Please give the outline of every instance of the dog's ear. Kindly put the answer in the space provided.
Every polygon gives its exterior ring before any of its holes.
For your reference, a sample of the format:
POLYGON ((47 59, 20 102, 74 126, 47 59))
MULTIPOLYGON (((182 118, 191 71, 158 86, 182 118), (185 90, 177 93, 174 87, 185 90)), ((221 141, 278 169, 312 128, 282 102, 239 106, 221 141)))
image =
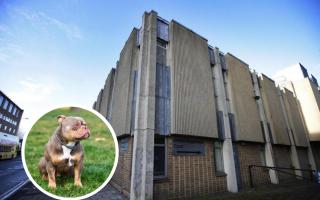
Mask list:
POLYGON ((62 123, 62 122, 66 117, 63 115, 59 115, 58 117, 57 115, 58 122, 61 123, 62 123))

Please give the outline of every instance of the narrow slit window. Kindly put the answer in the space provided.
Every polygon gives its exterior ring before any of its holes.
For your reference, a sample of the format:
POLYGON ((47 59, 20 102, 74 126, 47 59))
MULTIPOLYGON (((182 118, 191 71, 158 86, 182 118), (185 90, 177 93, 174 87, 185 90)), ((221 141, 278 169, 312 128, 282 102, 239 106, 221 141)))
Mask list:
POLYGON ((216 172, 224 173, 223 155, 222 146, 222 142, 220 141, 214 141, 214 154, 215 168, 216 172))

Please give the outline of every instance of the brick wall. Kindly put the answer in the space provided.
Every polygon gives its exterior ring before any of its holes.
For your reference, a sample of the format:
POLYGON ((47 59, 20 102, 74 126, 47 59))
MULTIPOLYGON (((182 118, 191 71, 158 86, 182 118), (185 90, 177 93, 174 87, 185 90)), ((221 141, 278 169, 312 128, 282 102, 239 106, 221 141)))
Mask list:
MULTIPOLYGON (((251 165, 262 165, 262 158, 260 154, 261 149, 263 144, 258 143, 244 142, 240 142, 235 146, 237 146, 239 161, 240 166, 241 182, 241 189, 246 189, 250 187, 250 179, 248 166, 251 165)), ((269 171, 265 169, 255 167, 253 168, 252 169, 252 174, 253 184, 256 185, 270 183, 270 180, 269 171)))
POLYGON ((163 180, 154 180, 154 199, 179 199, 190 198, 198 196, 203 196, 212 193, 222 191, 226 191, 227 189, 226 176, 217 176, 215 171, 214 160, 214 155, 213 140, 203 139, 202 140, 205 144, 205 155, 193 155, 187 156, 185 155, 181 156, 173 155, 173 150, 172 146, 174 137, 167 137, 167 178, 163 180))
POLYGON ((120 144, 121 139, 118 139, 119 143, 119 158, 117 167, 115 172, 110 182, 115 188, 124 194, 129 197, 131 180, 131 179, 132 156, 133 138, 133 137, 128 136, 128 143, 127 150, 125 150, 121 149, 120 144))
MULTIPOLYGON (((290 147, 289 146, 279 145, 273 145, 273 150, 275 162, 276 167, 279 167, 292 168, 293 166, 291 159, 290 147)), ((294 176, 283 173, 278 171, 278 177, 280 182, 283 181, 292 179, 296 178, 294 176)), ((294 175, 294 171, 292 170, 281 170, 289 173, 293 173, 294 175)))

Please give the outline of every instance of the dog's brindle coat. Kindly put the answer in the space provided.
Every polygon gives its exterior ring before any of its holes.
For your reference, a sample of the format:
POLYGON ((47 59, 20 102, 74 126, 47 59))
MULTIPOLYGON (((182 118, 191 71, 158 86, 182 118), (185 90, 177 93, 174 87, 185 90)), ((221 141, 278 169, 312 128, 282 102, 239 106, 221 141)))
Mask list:
POLYGON ((83 165, 83 161, 84 153, 83 149, 80 143, 80 140, 88 138, 90 136, 90 132, 85 121, 79 117, 65 117, 64 115, 60 115, 57 117, 59 125, 52 136, 48 142, 45 146, 44 157, 41 158, 38 167, 43 179, 48 180, 48 186, 51 188, 56 188, 56 176, 63 174, 74 175, 74 184, 77 186, 82 187, 81 178, 81 173, 83 165))

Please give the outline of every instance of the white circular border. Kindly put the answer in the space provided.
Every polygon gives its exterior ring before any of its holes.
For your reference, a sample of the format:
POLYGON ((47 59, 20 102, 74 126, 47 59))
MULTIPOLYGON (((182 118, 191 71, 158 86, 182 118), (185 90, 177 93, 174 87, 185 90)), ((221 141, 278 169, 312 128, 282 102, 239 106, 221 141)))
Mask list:
POLYGON ((64 105, 62 106, 56 106, 52 109, 40 116, 29 129, 23 138, 23 142, 21 151, 22 157, 23 166, 26 173, 29 179, 33 184, 35 186, 43 193, 51 197, 56 199, 67 200, 79 200, 88 198, 94 195, 100 191, 107 185, 114 174, 118 163, 119 151, 118 143, 116 135, 111 125, 100 113, 95 110, 91 108, 85 108, 81 106, 77 105, 64 105), (37 184, 29 172, 29 171, 26 164, 25 157, 25 145, 27 137, 35 123, 42 117, 46 114, 54 110, 63 108, 67 108, 69 107, 73 107, 80 108, 84 110, 89 111, 93 113, 98 117, 106 124, 110 131, 112 135, 114 141, 115 147, 115 159, 113 167, 109 175, 103 184, 92 192, 80 197, 66 197, 58 196, 46 191, 42 187, 37 184))

